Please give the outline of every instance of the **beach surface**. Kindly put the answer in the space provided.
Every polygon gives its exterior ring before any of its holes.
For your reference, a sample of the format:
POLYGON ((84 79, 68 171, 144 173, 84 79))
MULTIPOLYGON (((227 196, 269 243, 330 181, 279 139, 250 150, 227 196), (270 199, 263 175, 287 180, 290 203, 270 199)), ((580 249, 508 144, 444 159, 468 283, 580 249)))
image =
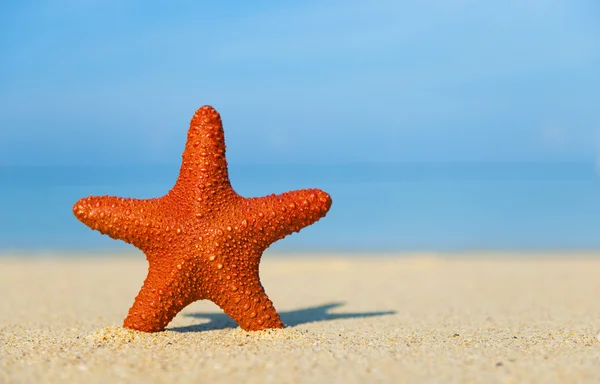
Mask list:
POLYGON ((197 302, 184 309, 163 333, 147 334, 119 328, 146 275, 146 262, 142 253, 75 256, 47 255, 37 257, 8 255, 0 256, 0 383, 126 382, 131 383, 412 383, 561 383, 600 382, 600 254, 515 254, 323 255, 317 254, 301 256, 266 253, 261 264, 261 281, 288 328, 246 333, 209 301, 197 302))

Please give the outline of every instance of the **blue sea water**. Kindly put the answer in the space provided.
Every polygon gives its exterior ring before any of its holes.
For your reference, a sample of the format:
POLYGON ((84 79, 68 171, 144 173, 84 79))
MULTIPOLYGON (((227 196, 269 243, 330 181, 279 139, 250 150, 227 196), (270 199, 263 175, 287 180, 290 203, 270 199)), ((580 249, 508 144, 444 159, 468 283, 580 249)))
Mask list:
MULTIPOLYGON (((463 250, 600 250, 600 179, 594 163, 453 163, 445 164, 421 163, 415 164, 276 165, 250 165, 230 164, 230 177, 237 192, 245 196, 257 196, 303 188, 321 188, 332 195, 333 205, 327 216, 314 225, 275 244, 271 248, 283 251, 397 251, 420 250, 446 251, 463 250)), ((109 238, 89 229, 75 219, 70 208, 80 197, 103 194, 144 198, 161 196, 171 188, 178 175, 178 165, 159 166, 97 167, 0 167, 0 250, 90 250, 131 249, 129 245, 109 238)))

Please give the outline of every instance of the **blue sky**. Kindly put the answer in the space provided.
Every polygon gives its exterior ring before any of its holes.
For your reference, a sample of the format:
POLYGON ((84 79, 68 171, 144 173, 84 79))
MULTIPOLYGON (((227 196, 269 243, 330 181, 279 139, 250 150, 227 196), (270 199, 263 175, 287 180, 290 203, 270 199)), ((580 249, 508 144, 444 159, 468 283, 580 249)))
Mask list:
POLYGON ((222 112, 230 163, 326 163, 416 161, 522 161, 595 160, 600 153, 600 4, 597 0, 418 1, 266 1, 172 2, 95 0, 1 2, 0 13, 0 165, 71 164, 178 164, 193 110, 208 103, 222 112))

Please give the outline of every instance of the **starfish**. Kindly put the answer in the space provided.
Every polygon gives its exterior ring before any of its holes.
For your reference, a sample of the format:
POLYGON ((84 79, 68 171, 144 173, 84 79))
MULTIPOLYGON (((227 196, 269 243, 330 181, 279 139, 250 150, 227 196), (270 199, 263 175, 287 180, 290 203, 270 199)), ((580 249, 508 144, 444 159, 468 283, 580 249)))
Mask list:
POLYGON ((105 196, 92 196, 79 200, 73 207, 74 216, 89 227, 113 238, 122 240, 135 246, 145 253, 148 263, 148 275, 123 324, 126 328, 148 332, 162 331, 179 311, 196 300, 208 299, 216 304, 246 331, 285 327, 259 280, 259 263, 264 250, 276 241, 313 223, 326 215, 332 203, 329 194, 317 189, 300 190, 254 198, 244 198, 236 193, 230 183, 225 152, 224 134, 220 115, 209 105, 197 110, 191 121, 179 176, 173 188, 163 198, 139 199, 105 196))

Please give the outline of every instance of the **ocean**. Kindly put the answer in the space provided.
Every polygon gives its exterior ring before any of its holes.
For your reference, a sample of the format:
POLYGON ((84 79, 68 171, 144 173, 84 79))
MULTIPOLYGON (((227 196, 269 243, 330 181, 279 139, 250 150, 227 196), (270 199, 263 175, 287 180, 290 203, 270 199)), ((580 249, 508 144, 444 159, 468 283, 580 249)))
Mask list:
MULTIPOLYGON (((300 252, 323 251, 360 252, 502 250, 546 251, 551 250, 600 250, 600 178, 595 163, 434 163, 305 165, 254 165, 230 164, 230 176, 234 189, 244 196, 250 197, 304 188, 320 188, 332 195, 333 205, 327 216, 315 224, 274 244, 271 248, 280 251, 300 252)), ((82 196, 106 194, 127 197, 149 198, 163 195, 171 188, 178 175, 179 165, 139 166, 78 166, 0 167, 0 251, 46 251, 127 250, 133 247, 92 231, 76 220, 71 211, 73 204, 82 196)))

